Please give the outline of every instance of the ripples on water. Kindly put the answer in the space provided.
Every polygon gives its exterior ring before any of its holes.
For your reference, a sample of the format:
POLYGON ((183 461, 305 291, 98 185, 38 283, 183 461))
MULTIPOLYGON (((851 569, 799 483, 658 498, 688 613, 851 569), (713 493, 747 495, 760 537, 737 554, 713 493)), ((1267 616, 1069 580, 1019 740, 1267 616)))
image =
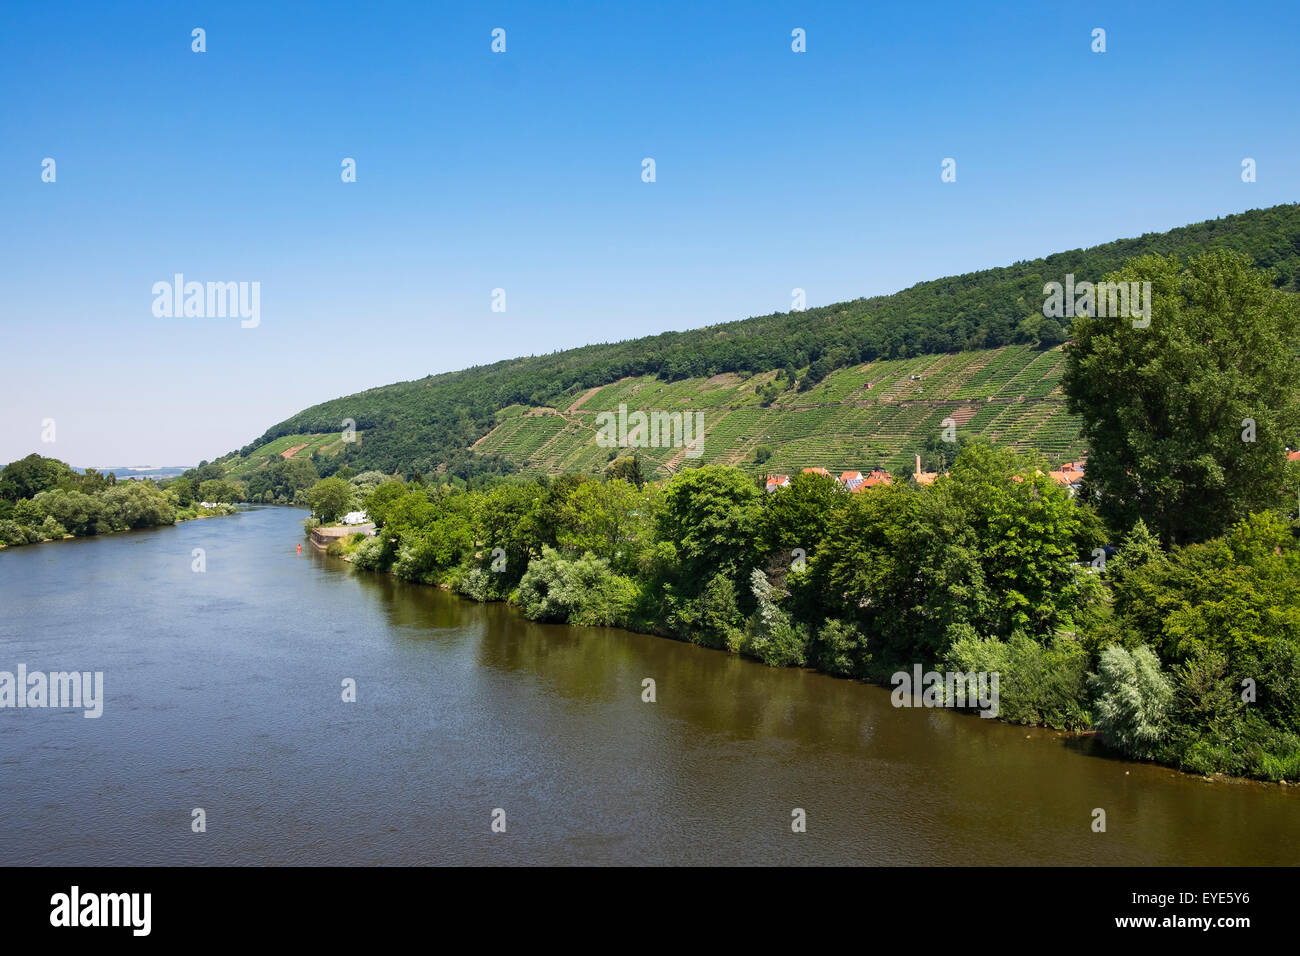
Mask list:
POLYGON ((149 531, 0 552, 0 669, 105 671, 105 715, 92 721, 73 711, 0 709, 0 860, 8 864, 254 863, 1293 864, 1300 860, 1300 800, 1294 788, 1207 780, 1097 755, 1087 740, 947 712, 893 709, 886 690, 801 671, 778 670, 661 638, 608 629, 537 625, 501 605, 481 606, 431 588, 403 584, 303 549, 299 510, 266 508, 149 531), (807 833, 791 833, 791 810, 807 810, 807 833), (644 677, 657 680, 657 704, 640 700, 644 677), (1090 831, 1095 806, 1107 811, 1108 833, 1090 831), (207 833, 191 833, 191 810, 206 810, 207 833), (357 681, 357 703, 340 699, 344 678, 357 681), (190 571, 195 547, 206 549, 206 573, 190 571), (493 809, 506 810, 506 833, 489 829, 493 809))

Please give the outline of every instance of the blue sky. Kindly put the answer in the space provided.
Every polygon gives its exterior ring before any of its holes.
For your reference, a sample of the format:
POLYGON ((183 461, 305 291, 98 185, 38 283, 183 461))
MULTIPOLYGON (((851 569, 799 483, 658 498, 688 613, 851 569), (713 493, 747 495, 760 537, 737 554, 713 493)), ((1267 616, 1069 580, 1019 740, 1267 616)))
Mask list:
POLYGON ((521 355, 788 310, 792 288, 805 288, 809 306, 893 291, 921 281, 1300 198, 1300 132, 1295 124, 1300 3, 1217 4, 957 4, 253 3, 9 4, 0 41, 0 309, 6 349, 0 464, 36 450, 80 465, 187 464, 237 448, 304 406, 372 386, 521 355), (261 324, 245 330, 235 318, 155 318, 151 286, 180 272, 189 280, 261 282, 261 324), (342 158, 357 160, 357 182, 340 182, 342 158), (1241 182, 1242 158, 1257 160, 1258 182, 1241 182), (957 160, 957 182, 939 181, 943 158, 957 160), (793 28, 807 30, 807 53, 791 52, 793 28), (491 53, 491 30, 506 29, 506 53, 491 53), (206 29, 206 53, 191 52, 192 28, 206 29), (642 158, 655 158, 657 182, 641 182, 642 158), (492 289, 506 289, 507 312, 491 312, 492 289), (1091 52, 1093 28, 1106 29, 1106 53, 1091 52), (41 182, 43 158, 56 159, 56 182, 41 182), (42 443, 42 420, 53 418, 56 442, 42 443))

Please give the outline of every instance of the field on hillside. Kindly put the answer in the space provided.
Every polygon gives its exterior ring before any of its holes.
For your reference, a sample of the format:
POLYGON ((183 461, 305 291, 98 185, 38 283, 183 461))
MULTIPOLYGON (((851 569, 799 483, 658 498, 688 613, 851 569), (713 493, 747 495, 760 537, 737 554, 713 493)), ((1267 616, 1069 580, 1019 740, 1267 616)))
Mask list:
POLYGON ((246 458, 233 458, 222 463, 228 467, 227 476, 236 479, 247 478, 254 472, 264 467, 273 457, 309 459, 314 452, 318 451, 323 455, 334 455, 344 446, 340 431, 327 434, 303 434, 280 437, 256 449, 246 458))
MULTIPOLYGON (((475 445, 476 452, 503 455, 531 474, 599 471, 610 458, 610 449, 597 445, 597 416, 625 404, 630 411, 704 412, 705 437, 699 462, 739 464, 753 463, 755 449, 764 444, 774 452, 763 471, 792 473, 803 467, 822 466, 834 472, 882 467, 897 473, 911 470, 916 449, 941 432, 944 419, 952 419, 960 435, 1042 452, 1053 465, 1078 458, 1083 451, 1077 419, 1067 413, 1059 385, 1065 361, 1063 350, 1010 346, 1004 348, 877 362, 836 371, 807 392, 785 391, 770 408, 761 407, 759 391, 776 376, 774 372, 748 376, 734 373, 668 383, 650 376, 627 378, 583 394, 567 408, 542 414, 515 405, 499 414, 499 424, 475 445)), ((689 462, 679 448, 643 448, 638 451, 659 475, 676 471, 689 462)))

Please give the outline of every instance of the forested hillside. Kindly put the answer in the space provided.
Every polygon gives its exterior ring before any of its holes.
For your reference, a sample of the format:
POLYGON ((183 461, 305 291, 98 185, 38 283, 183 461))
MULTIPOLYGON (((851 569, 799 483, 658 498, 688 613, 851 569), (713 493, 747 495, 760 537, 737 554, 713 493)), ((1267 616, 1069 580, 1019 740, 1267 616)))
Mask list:
MULTIPOLYGON (((460 474, 533 467, 537 464, 501 443, 498 458, 470 448, 500 424, 501 411, 514 406, 566 410, 589 390, 629 378, 650 377, 668 383, 694 378, 704 381, 725 373, 767 378, 756 394, 759 407, 817 405, 816 389, 836 370, 850 370, 878 362, 1023 345, 1047 349, 1059 343, 1067 330, 1042 316, 1043 286, 1068 274, 1094 282, 1135 256, 1151 252, 1185 257, 1215 247, 1245 252, 1257 266, 1275 269, 1275 285, 1290 291, 1300 291, 1300 205, 1287 204, 996 268, 922 283, 897 293, 789 313, 778 313, 698 329, 511 360, 372 389, 317 405, 271 427, 262 437, 222 461, 245 457, 265 444, 286 436, 339 433, 351 419, 362 440, 345 444, 337 457, 358 469, 425 474, 445 464, 460 474)), ((914 432, 885 457, 900 461, 922 438, 914 432)))

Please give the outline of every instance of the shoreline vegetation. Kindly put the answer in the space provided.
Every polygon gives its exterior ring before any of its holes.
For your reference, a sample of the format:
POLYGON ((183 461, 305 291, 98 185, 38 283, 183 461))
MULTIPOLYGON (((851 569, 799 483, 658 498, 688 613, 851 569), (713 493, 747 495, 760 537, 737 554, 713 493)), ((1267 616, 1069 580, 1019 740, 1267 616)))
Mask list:
POLYGON ((1295 732, 1300 690, 1300 649, 1292 638, 1258 625, 1275 598, 1300 615, 1300 557, 1291 528, 1274 513, 1254 515, 1211 543, 1166 551, 1140 523, 1100 570, 1091 561, 1104 533, 1092 510, 1073 502, 1033 459, 975 444, 932 486, 898 482, 853 495, 820 474, 802 474, 771 495, 749 477, 726 465, 692 469, 658 486, 616 477, 565 476, 475 490, 390 480, 362 500, 381 527, 373 537, 359 532, 332 542, 325 552, 359 568, 441 588, 480 602, 508 601, 532 621, 617 627, 719 649, 774 666, 800 667, 886 686, 896 671, 1000 672, 1000 720, 1097 737, 1119 754, 1206 776, 1227 775, 1293 784, 1300 776, 1300 736, 1295 732), (1227 579, 1256 605, 1239 609, 1258 629, 1216 633, 1218 609, 1206 607, 1204 597, 1227 579), (1157 608, 1206 632, 1190 642, 1160 619, 1157 608), (1238 674, 1257 673, 1255 701, 1240 700, 1238 674), (791 552, 813 540, 802 566, 791 552))
POLYGON ((230 482, 220 482, 204 486, 208 496, 198 495, 199 483, 190 478, 118 480, 114 473, 103 474, 91 468, 80 474, 62 461, 33 454, 0 469, 0 550, 24 545, 172 525, 182 521, 234 514, 242 492, 230 482))
POLYGON ((203 503, 304 504, 325 525, 363 509, 377 534, 347 536, 326 548, 360 568, 451 590, 479 601, 509 601, 531 620, 624 628, 724 650, 775 666, 810 667, 833 676, 884 683, 897 671, 1000 675, 998 719, 1074 732, 1093 731, 1115 753, 1204 775, 1220 774, 1293 784, 1300 779, 1300 300, 1244 254, 1215 250, 1186 261, 1163 255, 1141 255, 1104 277, 1107 283, 1149 283, 1152 292, 1144 318, 1076 311, 1069 325, 1062 389, 1090 450, 1079 481, 1063 489, 1043 455, 973 440, 958 426, 921 444, 915 477, 865 484, 849 491, 814 460, 786 483, 767 484, 756 468, 682 460, 676 473, 647 482, 652 464, 630 448, 611 449, 603 472, 530 477, 471 468, 468 479, 446 458, 425 468, 355 471, 347 459, 292 444, 237 477, 216 461, 164 482, 125 482, 34 455, 0 470, 0 538, 28 541, 170 523, 203 503))
POLYGON ((1242 255, 1215 250, 1187 262, 1155 254, 1131 260, 1105 281, 1151 283, 1150 318, 1079 313, 1071 321, 1063 386, 1090 448, 1085 475, 1071 494, 1053 479, 1043 456, 956 437, 922 448, 934 481, 896 480, 853 491, 811 468, 768 493, 761 475, 730 465, 690 465, 663 481, 646 482, 642 460, 625 448, 601 475, 477 476, 467 482, 444 470, 402 475, 340 470, 305 493, 315 519, 329 523, 360 507, 378 527, 375 537, 352 535, 328 548, 357 567, 449 589, 478 601, 509 601, 533 621, 616 626, 725 650, 775 666, 811 667, 834 676, 884 683, 897 671, 1001 675, 999 719, 1075 732, 1093 731, 1115 753, 1207 776, 1220 774, 1293 784, 1300 778, 1300 452, 1300 301, 1242 255))

